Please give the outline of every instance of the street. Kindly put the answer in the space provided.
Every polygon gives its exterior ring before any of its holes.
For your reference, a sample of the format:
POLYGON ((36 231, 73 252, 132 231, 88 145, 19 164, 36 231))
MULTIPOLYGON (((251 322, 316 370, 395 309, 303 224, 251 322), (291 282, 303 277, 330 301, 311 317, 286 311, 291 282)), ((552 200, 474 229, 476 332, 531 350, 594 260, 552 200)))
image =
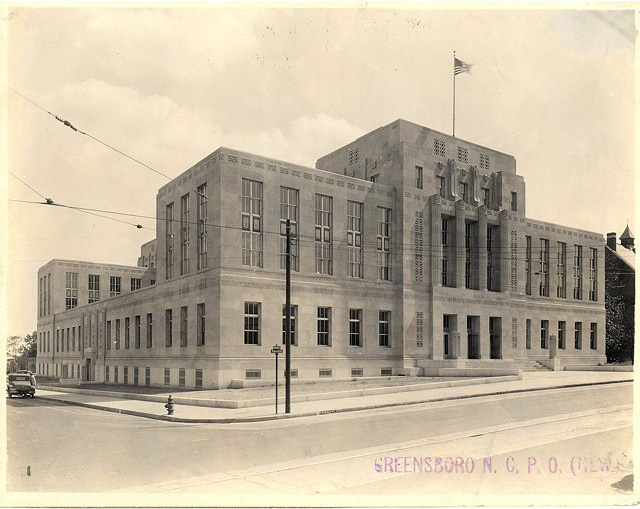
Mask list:
POLYGON ((8 470, 8 491, 185 493, 348 494, 413 495, 426 494, 559 493, 622 494, 631 489, 631 419, 632 383, 625 383, 488 397, 277 421, 227 425, 169 423, 59 404, 42 400, 7 400, 8 470))

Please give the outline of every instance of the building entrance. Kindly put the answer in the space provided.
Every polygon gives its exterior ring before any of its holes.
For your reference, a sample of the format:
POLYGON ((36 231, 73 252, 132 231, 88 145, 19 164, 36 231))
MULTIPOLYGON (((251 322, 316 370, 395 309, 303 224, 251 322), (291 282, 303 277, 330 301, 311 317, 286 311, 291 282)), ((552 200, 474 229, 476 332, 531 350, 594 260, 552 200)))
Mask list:
POLYGON ((467 316, 467 337, 468 359, 480 359, 480 354, 479 333, 478 335, 479 327, 480 317, 476 316, 467 316))
POLYGON ((489 320, 490 349, 490 359, 502 359, 501 350, 501 317, 490 317, 489 320))

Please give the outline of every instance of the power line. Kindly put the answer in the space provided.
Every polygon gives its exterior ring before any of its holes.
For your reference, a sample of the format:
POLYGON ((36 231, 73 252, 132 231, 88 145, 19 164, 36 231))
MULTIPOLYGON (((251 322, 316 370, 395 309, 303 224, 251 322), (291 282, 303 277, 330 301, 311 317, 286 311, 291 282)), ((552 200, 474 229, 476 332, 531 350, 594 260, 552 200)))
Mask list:
POLYGON ((174 179, 133 157, 92 135, 77 128, 69 121, 51 112, 34 101, 11 87, 7 87, 13 92, 51 116, 74 131, 77 132, 94 140, 108 148, 158 174, 170 181, 174 179))

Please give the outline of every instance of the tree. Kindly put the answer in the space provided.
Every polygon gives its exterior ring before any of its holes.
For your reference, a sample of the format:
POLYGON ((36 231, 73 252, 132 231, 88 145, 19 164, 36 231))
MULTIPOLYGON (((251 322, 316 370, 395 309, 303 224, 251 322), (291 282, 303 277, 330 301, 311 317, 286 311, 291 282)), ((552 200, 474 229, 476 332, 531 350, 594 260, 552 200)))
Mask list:
POLYGON ((24 340, 24 338, 20 336, 8 336, 6 346, 7 357, 15 358, 19 356, 24 340))
POLYGON ((30 357, 37 357, 37 334, 35 330, 33 333, 25 336, 24 341, 22 345, 21 351, 23 356, 30 357))

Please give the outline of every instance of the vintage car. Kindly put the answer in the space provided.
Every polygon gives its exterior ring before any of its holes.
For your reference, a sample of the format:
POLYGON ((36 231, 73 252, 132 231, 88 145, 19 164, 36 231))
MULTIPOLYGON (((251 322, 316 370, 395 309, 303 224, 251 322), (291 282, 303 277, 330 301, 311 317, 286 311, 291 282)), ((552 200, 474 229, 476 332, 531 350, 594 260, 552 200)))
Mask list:
POLYGON ((30 374, 12 373, 7 376, 7 393, 10 399, 14 395, 20 395, 23 397, 35 397, 36 383, 35 377, 30 374))

